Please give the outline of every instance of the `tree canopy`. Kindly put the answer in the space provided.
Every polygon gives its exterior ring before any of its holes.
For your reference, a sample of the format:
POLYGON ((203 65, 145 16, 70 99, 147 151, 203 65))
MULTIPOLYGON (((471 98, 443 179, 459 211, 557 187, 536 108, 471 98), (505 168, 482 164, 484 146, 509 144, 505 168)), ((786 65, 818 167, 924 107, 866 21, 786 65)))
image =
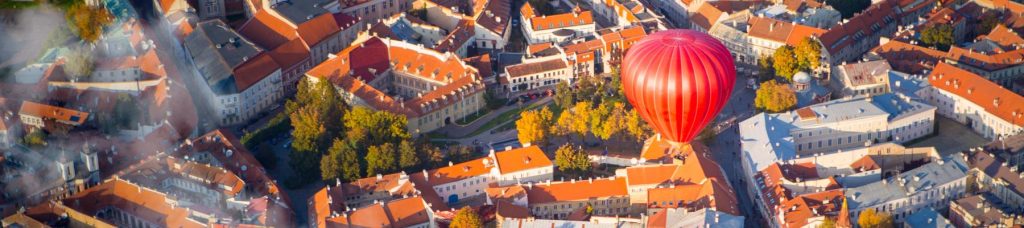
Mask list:
POLYGON ((774 71, 777 76, 784 78, 788 81, 792 80, 793 75, 800 70, 800 64, 797 58, 796 53, 793 47, 786 45, 776 49, 772 57, 774 71))
POLYGON ((575 178, 581 178, 584 176, 589 175, 591 168, 591 164, 586 152, 577 146, 572 144, 565 144, 557 149, 555 157, 555 164, 562 173, 563 175, 575 178))
POLYGON ((339 179, 346 182, 354 181, 362 177, 361 174, 362 172, 357 152, 347 141, 335 139, 328 151, 328 155, 323 159, 321 161, 321 171, 324 181, 339 179))
POLYGON ((889 228, 894 227, 893 219, 892 216, 887 213, 883 212, 878 212, 873 209, 867 209, 860 214, 858 220, 858 225, 863 228, 889 228))
POLYGON ((385 143, 378 146, 370 146, 366 156, 367 168, 366 170, 367 176, 371 176, 379 174, 386 174, 398 171, 398 169, 396 149, 392 143, 385 143))
POLYGON ((921 34, 921 41, 926 44, 937 48, 941 50, 948 50, 954 41, 953 36, 953 29, 951 25, 945 24, 939 24, 934 26, 928 27, 924 29, 921 34))
POLYGON ((464 206, 464 207, 458 210, 453 218, 452 217, 451 224, 448 226, 451 228, 479 228, 483 227, 483 221, 480 217, 475 210, 468 206, 464 206))
POLYGON ((522 143, 532 143, 541 144, 546 142, 546 138, 550 132, 550 127, 553 123, 553 114, 546 106, 540 110, 529 110, 522 113, 520 119, 515 121, 519 141, 522 143))
POLYGON ((71 30, 83 40, 90 43, 97 41, 103 33, 104 27, 113 22, 113 17, 106 8, 89 6, 81 2, 77 2, 68 7, 65 12, 65 16, 70 26, 71 30))
POLYGON ((821 46, 814 40, 809 37, 802 39, 794 48, 794 51, 796 55, 799 67, 797 68, 804 71, 809 71, 814 69, 818 67, 820 63, 821 53, 821 46))
POLYGON ((781 112, 786 111, 792 108, 796 105, 797 101, 796 95, 794 91, 787 86, 789 85, 778 83, 773 80, 769 80, 769 81, 762 83, 756 92, 755 103, 755 107, 770 112, 781 112))
POLYGON ((95 64, 93 53, 84 47, 80 47, 70 50, 64 57, 63 71, 71 80, 84 80, 88 78, 94 70, 95 64))

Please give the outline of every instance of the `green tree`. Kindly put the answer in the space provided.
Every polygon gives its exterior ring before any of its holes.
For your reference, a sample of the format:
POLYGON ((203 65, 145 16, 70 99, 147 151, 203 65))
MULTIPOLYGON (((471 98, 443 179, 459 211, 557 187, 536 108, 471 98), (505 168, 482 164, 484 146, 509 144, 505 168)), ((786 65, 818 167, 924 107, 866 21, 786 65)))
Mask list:
POLYGON ((80 48, 75 48, 68 52, 64 57, 63 71, 71 80, 87 80, 93 71, 95 66, 95 62, 93 57, 93 53, 84 47, 78 47, 80 48))
POLYGON ((276 166, 278 160, 273 150, 274 146, 268 143, 264 143, 259 145, 255 151, 254 156, 260 163, 263 166, 267 169, 274 169, 276 166))
POLYGON ((814 40, 808 37, 801 40, 794 48, 799 65, 799 69, 805 71, 810 71, 819 66, 820 62, 821 52, 821 46, 814 40))
POLYGON ((800 65, 793 47, 786 45, 785 46, 779 47, 774 53, 772 58, 774 71, 777 76, 784 78, 788 81, 792 81, 792 77, 799 69, 800 65))
POLYGON ((471 160, 473 158, 473 154, 474 150, 473 147, 464 145, 452 145, 447 148, 447 160, 454 163, 459 163, 471 160))
POLYGON ((621 78, 620 71, 619 67, 612 67, 611 72, 612 76, 611 77, 612 79, 609 84, 609 89, 611 89, 610 95, 606 96, 604 99, 615 102, 622 102, 626 100, 623 86, 621 78))
POLYGON ((102 34, 105 26, 106 26, 113 22, 113 17, 108 10, 102 7, 93 7, 82 3, 78 3, 70 6, 65 12, 65 16, 70 28, 76 34, 83 40, 90 43, 97 41, 102 34))
POLYGON ((458 210, 453 218, 452 217, 451 224, 448 226, 451 228, 482 228, 484 224, 481 218, 474 209, 468 206, 464 206, 464 207, 458 210))
POLYGON ((41 147, 46 145, 47 144, 46 140, 47 136, 47 134, 41 130, 37 129, 24 136, 23 141, 24 144, 30 147, 41 147))
POLYGON ((403 115, 399 115, 384 111, 376 111, 363 107, 355 107, 344 116, 344 125, 347 129, 365 132, 365 136, 367 141, 366 145, 379 145, 385 143, 397 143, 403 140, 408 139, 412 136, 407 132, 407 118, 403 115))
POLYGON ((556 86, 555 90, 555 94, 553 99, 556 105, 560 107, 561 110, 565 110, 575 103, 575 100, 573 96, 573 91, 571 87, 568 83, 564 81, 560 81, 556 86))
POLYGON ((412 169, 420 166, 421 161, 418 155, 412 142, 408 140, 402 140, 398 147, 399 157, 399 168, 403 170, 412 171, 412 169))
POLYGON ((756 92, 755 103, 755 107, 770 112, 781 112, 786 111, 796 106, 797 100, 795 92, 785 84, 777 83, 774 79, 761 84, 756 92))
POLYGON ((576 87, 573 91, 576 101, 588 101, 592 103, 598 102, 597 99, 601 98, 601 93, 598 91, 602 91, 602 84, 599 80, 598 76, 582 76, 577 78, 576 87))
MULTIPOLYGON (((292 133, 293 139, 291 146, 292 148, 289 164, 296 173, 309 174, 319 172, 316 168, 320 162, 321 158, 321 154, 318 148, 318 142, 326 130, 320 123, 320 115, 312 107, 305 107, 296 112, 291 114, 291 125, 295 127, 292 133)), ((308 180, 310 175, 300 175, 298 179, 304 180, 308 180)))
POLYGON ((953 43, 953 29, 951 25, 945 24, 939 24, 934 26, 928 27, 924 29, 921 34, 921 41, 926 44, 937 48, 941 50, 948 50, 953 43))
POLYGON ((439 167, 443 165, 445 156, 443 151, 439 148, 428 143, 423 143, 420 147, 421 154, 419 153, 421 160, 426 162, 427 168, 432 168, 439 167))
POLYGON ((630 109, 632 110, 627 111, 624 120, 624 127, 627 132, 639 142, 641 142, 649 137, 651 130, 650 128, 643 119, 640 115, 635 109, 630 109))
POLYGON ((394 145, 390 143, 385 143, 378 146, 369 146, 366 158, 367 167, 366 172, 367 176, 373 176, 379 174, 386 174, 394 172, 398 170, 398 165, 396 159, 396 151, 394 145))
POLYGON ((549 135, 550 127, 553 123, 553 114, 546 106, 540 110, 529 110, 520 114, 520 119, 515 121, 519 142, 524 143, 541 144, 546 142, 546 137, 549 135))
POLYGON ((578 102, 569 109, 563 110, 555 124, 555 132, 560 135, 577 134, 581 139, 585 139, 586 134, 589 132, 591 113, 593 109, 590 102, 585 101, 583 102, 578 102))
POLYGON ((488 110, 495 110, 501 108, 507 102, 506 99, 503 99, 498 96, 494 90, 493 90, 487 89, 489 90, 486 90, 484 95, 485 101, 486 106, 488 110))
POLYGON ((588 175, 591 169, 591 164, 588 156, 580 147, 567 143, 556 150, 555 163, 559 170, 564 175, 574 178, 581 178, 588 175))
POLYGON ((894 227, 893 219, 892 216, 885 212, 878 212, 873 209, 867 209, 860 214, 858 218, 858 223, 859 227, 866 228, 889 228, 894 227))
POLYGON ((986 34, 990 33, 995 26, 1000 23, 1000 19, 998 15, 994 13, 983 13, 977 25, 976 32, 975 30, 976 35, 986 34))
POLYGON ((346 182, 350 182, 361 178, 361 171, 360 160, 356 150, 347 142, 343 140, 335 139, 328 151, 328 155, 323 157, 320 168, 321 168, 322 179, 325 181, 329 181, 339 179, 346 182))
POLYGON ((768 80, 775 77, 774 62, 769 54, 764 56, 761 56, 758 60, 759 71, 758 72, 758 77, 759 81, 763 81, 768 80))

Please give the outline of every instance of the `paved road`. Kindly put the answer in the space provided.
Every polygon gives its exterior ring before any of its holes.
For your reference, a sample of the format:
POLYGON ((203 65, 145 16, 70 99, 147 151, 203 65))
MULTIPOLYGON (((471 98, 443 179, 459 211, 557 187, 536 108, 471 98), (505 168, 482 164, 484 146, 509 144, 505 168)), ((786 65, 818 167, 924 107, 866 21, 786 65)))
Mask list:
POLYGON ((206 87, 205 82, 201 81, 201 77, 193 70, 195 68, 192 62, 187 56, 181 43, 170 33, 169 26, 166 21, 162 19, 162 15, 158 15, 151 1, 143 0, 131 0, 132 4, 140 15, 140 19, 144 24, 143 28, 147 38, 152 39, 158 49, 158 55, 170 75, 179 75, 182 80, 186 84, 196 109, 199 118, 198 126, 196 127, 197 133, 202 133, 207 132, 216 128, 217 124, 214 119, 205 117, 212 117, 214 113, 211 99, 206 98, 201 95, 200 89, 206 87))
POLYGON ((744 214, 747 227, 759 227, 762 223, 762 218, 759 217, 760 213, 755 211, 755 207, 746 193, 746 185, 742 182, 741 165, 735 161, 740 161, 739 155, 740 151, 739 140, 739 135, 736 127, 737 123, 745 119, 754 113, 753 107, 754 91, 745 87, 748 76, 738 75, 731 98, 727 105, 720 113, 715 123, 725 120, 736 119, 730 124, 725 126, 709 146, 713 152, 718 164, 723 168, 735 191, 739 200, 740 207, 744 214))

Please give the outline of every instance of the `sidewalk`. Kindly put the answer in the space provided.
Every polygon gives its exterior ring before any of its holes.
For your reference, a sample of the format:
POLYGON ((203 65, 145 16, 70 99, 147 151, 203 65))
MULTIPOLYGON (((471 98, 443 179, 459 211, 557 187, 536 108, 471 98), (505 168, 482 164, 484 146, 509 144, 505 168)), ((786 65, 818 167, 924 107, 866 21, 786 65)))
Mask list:
MULTIPOLYGON (((545 98, 538 99, 531 102, 520 105, 506 106, 491 112, 479 118, 473 122, 467 125, 458 125, 454 124, 448 125, 436 131, 436 132, 446 134, 448 139, 461 139, 468 136, 496 118, 507 112, 516 110, 521 107, 527 107, 535 103, 545 103, 552 101, 552 97, 543 97, 545 98)), ((497 127, 509 122, 507 121, 493 125, 493 127, 497 127)), ((513 118, 509 121, 513 121, 519 118, 513 118)))

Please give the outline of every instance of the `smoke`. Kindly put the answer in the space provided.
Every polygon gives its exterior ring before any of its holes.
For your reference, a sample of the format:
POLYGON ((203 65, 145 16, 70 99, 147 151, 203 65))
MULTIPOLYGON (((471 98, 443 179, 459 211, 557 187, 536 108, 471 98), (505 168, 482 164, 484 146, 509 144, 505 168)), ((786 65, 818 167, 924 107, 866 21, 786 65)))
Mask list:
POLYGON ((31 61, 40 55, 44 51, 44 45, 50 36, 51 32, 62 27, 66 24, 63 13, 45 4, 35 8, 18 10, 8 10, 0 11, 0 68, 7 67, 17 68, 21 65, 31 61))

